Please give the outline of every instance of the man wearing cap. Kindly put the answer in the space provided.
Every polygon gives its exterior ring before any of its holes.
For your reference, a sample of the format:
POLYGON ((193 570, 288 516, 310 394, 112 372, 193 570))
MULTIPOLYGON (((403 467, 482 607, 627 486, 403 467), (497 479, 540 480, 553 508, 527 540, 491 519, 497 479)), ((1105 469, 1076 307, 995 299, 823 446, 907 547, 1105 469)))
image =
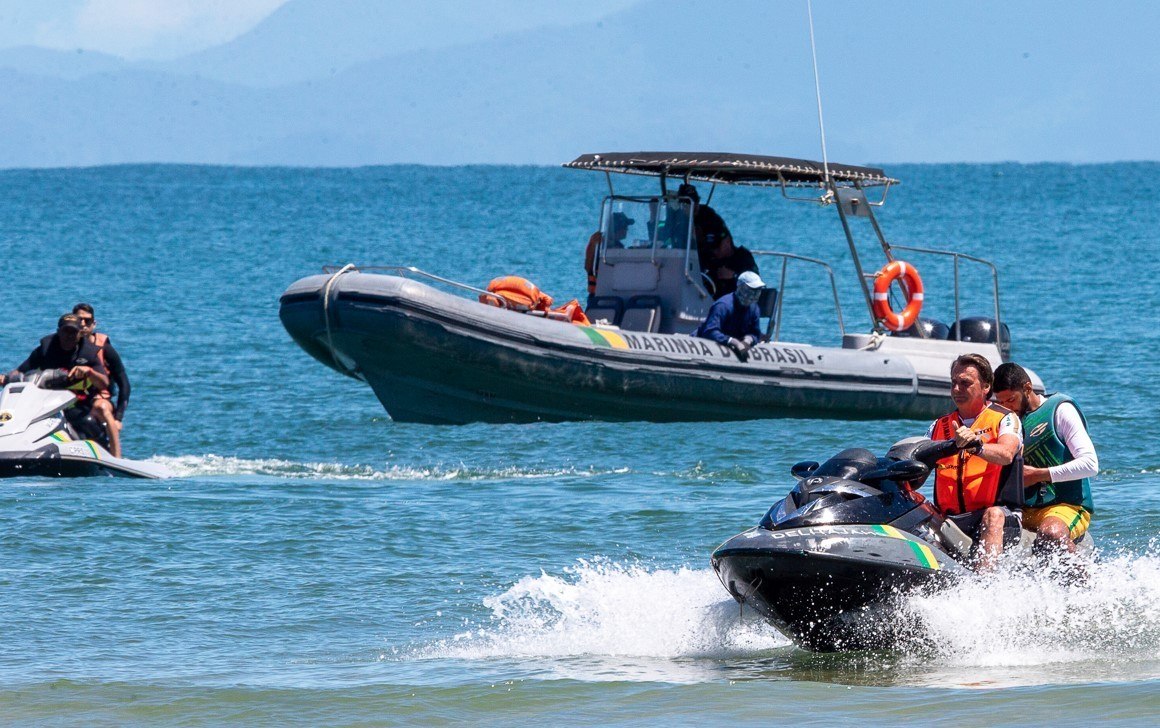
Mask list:
POLYGON ((0 385, 6 384, 10 379, 33 370, 43 370, 58 369, 68 371, 69 389, 75 393, 79 410, 76 415, 83 416, 89 413, 94 397, 109 385, 108 375, 100 360, 96 347, 85 338, 80 321, 76 315, 70 313, 60 316, 56 333, 43 337, 40 343, 18 367, 6 375, 0 375, 0 385))
POLYGON ((697 330, 695 336, 713 340, 732 349, 741 361, 748 360, 748 350, 760 341, 760 312, 757 302, 765 285, 757 273, 749 271, 738 276, 735 291, 725 295, 714 302, 705 320, 697 330))

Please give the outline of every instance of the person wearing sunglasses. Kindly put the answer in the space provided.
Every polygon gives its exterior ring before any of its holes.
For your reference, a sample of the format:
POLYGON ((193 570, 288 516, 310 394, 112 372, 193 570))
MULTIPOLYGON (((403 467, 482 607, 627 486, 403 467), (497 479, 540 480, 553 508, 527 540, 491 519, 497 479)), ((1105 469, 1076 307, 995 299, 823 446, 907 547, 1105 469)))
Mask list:
POLYGON ((106 334, 96 332, 96 325, 94 309, 90 304, 82 302, 75 305, 72 310, 80 322, 84 338, 96 348, 101 363, 109 374, 109 386, 98 393, 93 406, 94 415, 105 422, 109 438, 110 451, 116 458, 121 456, 121 434, 124 416, 131 392, 130 383, 121 358, 106 334), (112 391, 114 387, 116 391, 116 402, 114 406, 112 391))
POLYGON ((66 416, 72 421, 82 419, 93 411, 98 392, 108 387, 109 382, 106 371, 95 348, 85 337, 77 316, 70 313, 59 317, 56 332, 42 338, 38 345, 20 365, 6 375, 0 375, 0 386, 16 381, 23 375, 31 371, 60 370, 67 372, 68 388, 76 396, 76 403, 66 411, 66 416))

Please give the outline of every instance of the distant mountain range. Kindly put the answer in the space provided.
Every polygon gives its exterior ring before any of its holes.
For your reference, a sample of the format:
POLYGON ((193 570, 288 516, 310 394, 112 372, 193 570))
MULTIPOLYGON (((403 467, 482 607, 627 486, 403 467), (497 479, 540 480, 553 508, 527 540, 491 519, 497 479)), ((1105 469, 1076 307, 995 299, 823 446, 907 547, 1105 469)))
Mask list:
MULTIPOLYGON (((0 167, 68 166, 144 162, 304 165, 356 165, 390 163, 557 163, 587 151, 651 148, 741 151, 818 158, 817 120, 804 7, 786 3, 604 0, 590 6, 591 20, 561 27, 559 11, 535 0, 503 0, 503 7, 441 0, 391 8, 375 0, 292 0, 252 30, 229 43, 170 62, 134 63, 98 53, 19 48, 0 51, 0 167)), ((843 162, 1160 159, 1156 104, 1158 52, 1141 20, 1124 9, 1088 10, 1080 22, 1056 23, 1045 33, 1034 6, 983 3, 948 8, 915 2, 885 7, 835 1, 815 8, 830 157, 843 162)))

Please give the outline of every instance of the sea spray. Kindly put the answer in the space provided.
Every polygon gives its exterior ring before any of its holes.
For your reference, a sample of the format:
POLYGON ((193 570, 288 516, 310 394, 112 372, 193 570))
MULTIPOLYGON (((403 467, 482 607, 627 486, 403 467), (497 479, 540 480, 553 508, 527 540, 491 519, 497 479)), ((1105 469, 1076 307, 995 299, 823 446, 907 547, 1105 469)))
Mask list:
MULTIPOLYGON (((655 665, 691 658, 719 658, 760 655, 790 645, 787 640, 751 613, 739 620, 739 606, 727 597, 712 569, 651 569, 639 564, 597 559, 580 561, 559 576, 546 573, 524 577, 502 593, 483 600, 491 618, 470 630, 421 650, 422 656, 467 659, 510 658, 537 658, 549 661, 571 658, 644 658, 655 665)), ((656 670, 644 672, 655 679, 656 670)))

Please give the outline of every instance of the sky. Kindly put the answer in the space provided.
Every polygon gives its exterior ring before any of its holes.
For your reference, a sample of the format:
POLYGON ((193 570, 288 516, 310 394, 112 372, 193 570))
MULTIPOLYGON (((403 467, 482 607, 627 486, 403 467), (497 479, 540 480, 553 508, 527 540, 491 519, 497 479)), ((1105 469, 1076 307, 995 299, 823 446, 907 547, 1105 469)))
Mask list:
MULTIPOLYGON (((136 163, 344 165, 374 164, 555 163, 581 149, 675 148, 817 156, 817 122, 804 0, 295 0, 0 0, 0 168, 136 163)), ((968 2, 817 0, 813 7, 830 155, 852 163, 1160 160, 1160 43, 1160 3, 1137 0, 972 0, 968 2)))
POLYGON ((31 46, 60 50, 92 50, 135 60, 163 60, 173 58, 225 42, 248 30, 287 0, 0 0, 0 48, 31 46))

